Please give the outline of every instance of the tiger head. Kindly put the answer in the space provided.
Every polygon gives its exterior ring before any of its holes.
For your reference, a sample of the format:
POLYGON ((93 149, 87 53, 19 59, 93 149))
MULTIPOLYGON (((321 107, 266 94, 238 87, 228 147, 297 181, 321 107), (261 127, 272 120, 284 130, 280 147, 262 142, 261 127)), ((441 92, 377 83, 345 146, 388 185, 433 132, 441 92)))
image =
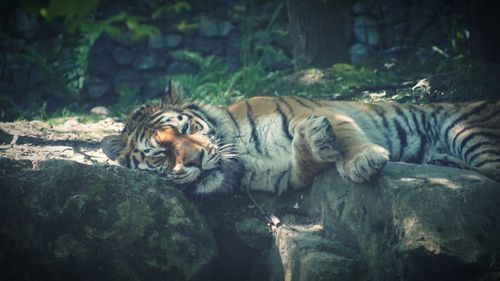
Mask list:
POLYGON ((159 104, 141 106, 130 115, 120 135, 113 135, 105 137, 101 143, 103 151, 111 160, 115 160, 121 165, 129 168, 156 172, 170 180, 173 184, 196 193, 208 193, 230 189, 238 166, 238 158, 229 137, 220 130, 224 123, 220 119, 220 110, 208 105, 200 105, 193 103, 182 103, 180 96, 180 89, 171 81, 164 97, 159 104))

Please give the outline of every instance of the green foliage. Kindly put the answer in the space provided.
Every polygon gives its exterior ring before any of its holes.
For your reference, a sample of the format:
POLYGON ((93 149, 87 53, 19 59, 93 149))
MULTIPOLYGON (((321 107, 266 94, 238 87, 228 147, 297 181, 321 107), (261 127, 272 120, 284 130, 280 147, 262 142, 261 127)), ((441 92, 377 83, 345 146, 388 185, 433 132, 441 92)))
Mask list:
POLYGON ((177 3, 171 4, 161 6, 153 11, 152 16, 153 19, 157 19, 161 17, 163 13, 170 12, 180 13, 184 11, 189 11, 193 8, 192 7, 190 3, 186 1, 178 1, 177 3))
POLYGON ((247 97, 257 95, 259 90, 261 83, 270 79, 276 74, 267 74, 259 63, 244 66, 231 72, 219 57, 213 56, 204 57, 197 53, 186 51, 177 51, 172 53, 172 56, 178 59, 186 60, 198 66, 199 70, 198 74, 190 74, 174 75, 172 79, 179 81, 190 98, 215 104, 224 105, 237 100, 247 97))

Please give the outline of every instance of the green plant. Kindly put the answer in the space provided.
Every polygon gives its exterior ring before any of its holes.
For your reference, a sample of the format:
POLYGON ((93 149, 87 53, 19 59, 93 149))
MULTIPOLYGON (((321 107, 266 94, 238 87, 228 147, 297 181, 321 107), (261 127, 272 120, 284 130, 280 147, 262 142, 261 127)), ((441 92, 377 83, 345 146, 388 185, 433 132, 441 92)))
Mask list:
POLYGON ((219 58, 215 56, 210 56, 204 57, 197 53, 188 51, 178 51, 171 53, 175 58, 188 61, 196 65, 199 69, 198 74, 189 74, 175 75, 171 78, 180 82, 191 98, 217 104, 226 104, 233 101, 258 94, 259 87, 264 81, 268 80, 276 74, 273 73, 269 74, 257 63, 247 65, 235 70, 230 71, 226 64, 219 58))

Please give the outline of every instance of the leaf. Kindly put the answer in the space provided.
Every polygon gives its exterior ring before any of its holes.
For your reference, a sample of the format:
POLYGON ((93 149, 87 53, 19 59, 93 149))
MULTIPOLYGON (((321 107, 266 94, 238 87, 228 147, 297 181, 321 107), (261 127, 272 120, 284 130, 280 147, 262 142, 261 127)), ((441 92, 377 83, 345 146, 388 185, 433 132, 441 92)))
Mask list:
POLYGON ((52 17, 57 16, 71 16, 75 13, 76 9, 77 1, 79 0, 51 0, 49 3, 47 10, 47 14, 52 17))
POLYGON ((186 1, 178 1, 180 2, 176 2, 173 6, 173 10, 177 13, 179 13, 183 11, 183 10, 188 11, 192 10, 191 9, 191 5, 186 1))
POLYGON ((75 8, 76 10, 74 11, 77 16, 81 18, 85 17, 87 14, 98 6, 99 0, 84 0, 78 1, 79 0, 75 1, 75 8))
POLYGON ((68 18, 65 22, 65 28, 68 33, 74 33, 79 26, 80 25, 80 21, 76 19, 72 18, 68 18))
POLYGON ((110 37, 115 38, 119 37, 121 31, 119 27, 108 24, 107 23, 104 27, 104 30, 110 37))

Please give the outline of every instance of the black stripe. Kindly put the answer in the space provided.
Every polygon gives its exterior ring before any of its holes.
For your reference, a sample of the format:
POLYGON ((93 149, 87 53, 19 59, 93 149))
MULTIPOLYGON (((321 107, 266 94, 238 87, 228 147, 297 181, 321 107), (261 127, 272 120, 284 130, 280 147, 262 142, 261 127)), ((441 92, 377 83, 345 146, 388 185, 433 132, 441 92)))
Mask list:
POLYGON ((476 158, 487 153, 490 154, 492 154, 500 156, 500 152, 496 149, 487 149, 480 151, 472 156, 470 159, 469 164, 471 164, 472 166, 473 161, 477 159, 476 158))
POLYGON ((427 147, 428 142, 428 138, 427 138, 425 133, 420 126, 420 124, 419 120, 417 116, 417 112, 423 114, 423 112, 419 110, 415 107, 410 106, 410 112, 412 120, 415 125, 416 132, 420 140, 420 144, 419 149, 415 155, 414 155, 413 159, 415 163, 422 163, 424 159, 425 152, 425 148, 427 147))
POLYGON ((380 106, 372 103, 372 107, 375 113, 382 119, 382 123, 385 129, 386 130, 381 130, 383 133, 388 145, 388 147, 391 153, 390 153, 392 158, 392 156, 394 151, 393 147, 393 143, 391 137, 392 137, 390 133, 391 132, 391 128, 387 119, 385 115, 385 111, 384 111, 383 107, 380 106))
POLYGON ((145 135, 145 131, 143 130, 141 130, 141 133, 139 137, 139 142, 142 143, 143 143, 143 142, 145 135))
MULTIPOLYGON (((490 132, 475 132, 462 139, 460 146, 460 154, 461 156, 464 151, 465 147, 469 141, 471 141, 474 137, 478 136, 482 136, 488 138, 493 139, 493 140, 498 137, 494 133, 490 132)), ((463 155, 463 159, 466 159, 467 152, 463 155)), ((467 151, 473 147, 476 145, 474 145, 467 149, 467 151)))
POLYGON ((259 154, 263 154, 262 153, 260 145, 260 142, 256 129, 253 113, 251 106, 248 102, 249 101, 245 101, 245 104, 247 108, 247 116, 249 124, 251 128, 251 138, 253 143, 254 141, 256 150, 259 154))
POLYGON ((449 143, 449 133, 453 127, 457 125, 459 123, 465 120, 469 117, 473 115, 475 115, 484 109, 488 104, 485 102, 482 103, 475 108, 468 112, 461 115, 450 124, 444 131, 444 133, 445 143, 449 143))
POLYGON ((139 161, 136 159, 137 158, 132 155, 134 154, 131 154, 131 158, 134 166, 133 167, 133 168, 137 168, 139 164, 139 161))
MULTIPOLYGON (((442 117, 441 114, 445 108, 441 105, 431 105, 433 109, 431 113, 429 118, 429 122, 433 121, 434 129, 435 130, 434 133, 435 133, 434 138, 436 141, 439 140, 440 136, 439 135, 438 125, 439 119, 443 118, 442 117)), ((446 113, 447 112, 443 113, 446 114, 446 113)))
POLYGON ((310 99, 305 99, 308 101, 319 107, 322 107, 322 105, 318 102, 314 100, 310 99))
POLYGON ((130 158, 128 157, 131 157, 131 154, 127 155, 124 159, 124 166, 128 168, 131 168, 130 158))
MULTIPOLYGON (((347 124, 351 125, 354 123, 350 121, 343 121, 336 124, 336 126, 338 126, 349 125, 347 124)), ((372 120, 374 120, 373 118, 372 120)))
POLYGON ((406 132, 401 125, 401 123, 395 119, 393 122, 396 128, 397 134, 399 141, 400 146, 399 153, 399 159, 397 160, 402 160, 403 158, 404 151, 407 145, 407 136, 406 132))
POLYGON ((412 129, 409 123, 409 121, 404 113, 398 104, 393 104, 393 106, 397 115, 401 117, 404 121, 408 130, 412 131, 412 129))
POLYGON ((289 112, 290 116, 291 115, 293 114, 293 110, 290 105, 286 102, 284 98, 280 96, 279 98, 278 96, 278 100, 284 104, 289 112))
MULTIPOLYGON (((468 160, 469 155, 482 146, 486 145, 490 146, 494 146, 495 144, 489 140, 485 140, 487 141, 483 141, 476 143, 467 149, 467 151, 465 152, 463 157, 467 163, 471 163, 473 158, 477 157, 475 156, 477 155, 472 156, 471 159, 468 160)), ((482 152, 480 151, 476 154, 480 154, 482 152)))
MULTIPOLYGON (((465 132, 471 129, 472 128, 466 127, 456 133, 452 140, 452 147, 454 150, 456 146, 456 142, 459 136, 465 132)), ((462 144, 460 148, 460 153, 463 150, 464 146, 464 141, 462 141, 462 144)), ((463 140, 470 139, 471 135, 474 135, 472 134, 470 135, 463 140)))
POLYGON ((154 170, 156 167, 152 165, 148 162, 146 162, 147 167, 151 170, 154 170))
POLYGON ((291 135, 289 130, 288 125, 289 124, 288 119, 281 109, 279 103, 276 103, 277 108, 276 109, 281 118, 282 128, 283 131, 285 135, 290 142, 293 140, 293 136, 291 135))
POLYGON ((217 125, 217 124, 216 120, 212 118, 202 109, 196 105, 194 104, 191 105, 193 106, 189 107, 189 113, 193 114, 196 117, 209 123, 212 127, 216 127, 217 125))
POLYGON ((226 113, 227 113, 230 119, 233 123, 237 130, 238 137, 239 136, 241 136, 240 128, 239 124, 236 120, 233 114, 227 109, 226 108, 226 113))
POLYGON ((490 163, 500 163, 500 158, 496 159, 490 159, 484 160, 480 162, 475 165, 474 166, 474 167, 479 168, 482 166, 483 166, 490 163))
POLYGON ((427 140, 424 138, 423 140, 421 137, 419 148, 416 154, 412 157, 410 162, 417 163, 422 163, 424 159, 424 155, 427 144, 427 140))
POLYGON ((288 171, 285 171, 281 173, 277 180, 276 185, 275 183, 274 193, 277 193, 280 183, 283 178, 288 171))
POLYGON ((298 103, 304 107, 311 109, 312 109, 312 107, 308 105, 306 105, 303 101, 302 102, 299 98, 291 96, 290 99, 291 99, 298 103))

